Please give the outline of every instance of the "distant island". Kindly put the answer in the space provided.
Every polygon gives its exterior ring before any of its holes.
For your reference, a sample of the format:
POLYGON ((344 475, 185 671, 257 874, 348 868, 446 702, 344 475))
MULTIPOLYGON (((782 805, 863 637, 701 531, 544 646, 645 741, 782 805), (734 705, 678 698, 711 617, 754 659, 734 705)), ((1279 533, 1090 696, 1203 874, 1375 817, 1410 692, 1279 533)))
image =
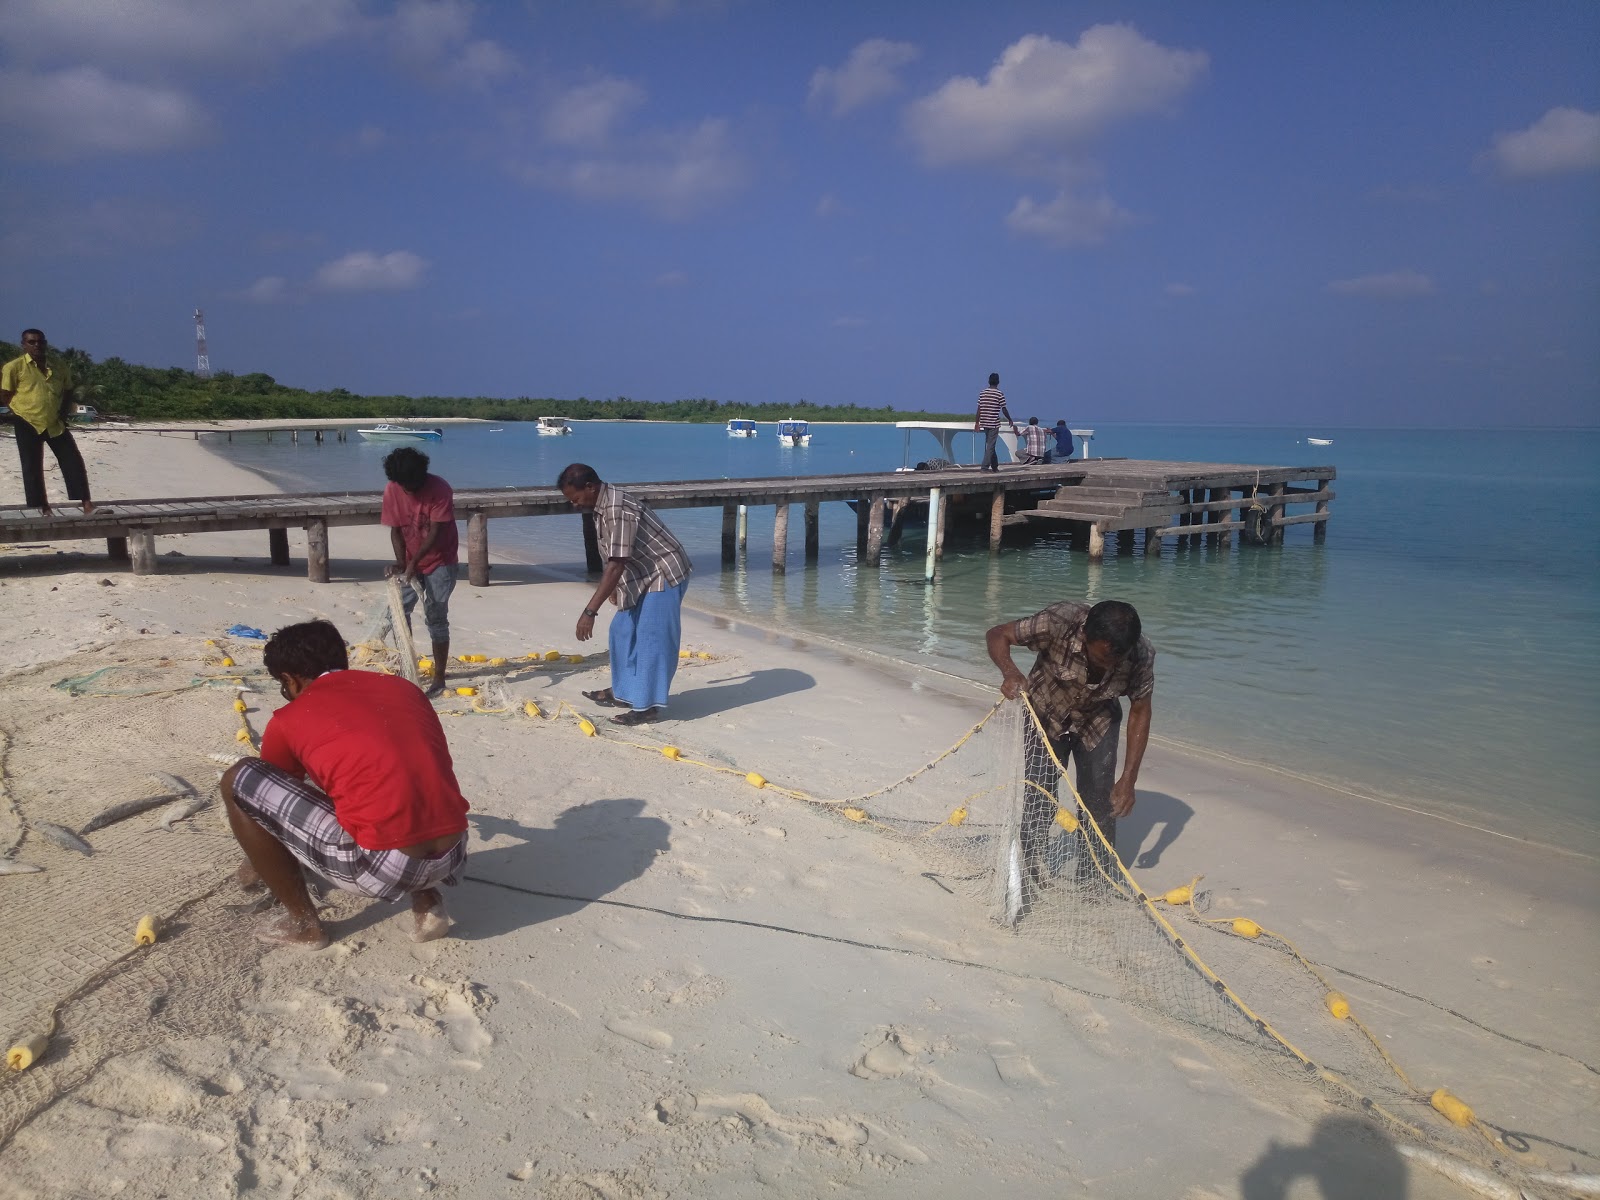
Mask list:
MULTIPOLYGON (((574 419, 659 420, 692 423, 721 423, 734 418, 774 421, 790 417, 819 421, 860 422, 967 419, 971 413, 950 414, 840 405, 818 405, 803 400, 783 403, 746 403, 699 398, 657 403, 618 397, 603 400, 539 398, 364 396, 339 388, 316 392, 283 386, 266 373, 234 374, 219 370, 206 379, 183 367, 157 368, 128 363, 115 356, 96 362, 82 349, 51 350, 52 357, 66 361, 79 385, 79 400, 103 413, 140 421, 266 419, 401 418, 473 418, 500 422, 533 420, 548 414, 574 419)), ((0 340, 0 361, 9 361, 22 353, 20 346, 0 340)))

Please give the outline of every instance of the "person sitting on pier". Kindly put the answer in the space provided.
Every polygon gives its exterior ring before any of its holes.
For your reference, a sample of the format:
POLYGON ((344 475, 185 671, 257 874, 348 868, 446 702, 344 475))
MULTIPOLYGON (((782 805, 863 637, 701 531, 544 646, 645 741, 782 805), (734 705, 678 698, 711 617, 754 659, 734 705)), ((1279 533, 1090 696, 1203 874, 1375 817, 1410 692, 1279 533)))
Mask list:
MULTIPOLYGON (((1057 759, 1064 769, 1069 757, 1076 763, 1078 793, 1109 844, 1115 846, 1116 819, 1127 816, 1134 807, 1136 782, 1149 737, 1153 707, 1155 650, 1144 636, 1137 610, 1123 601, 1103 601, 1092 606, 1063 600, 1023 619, 990 627, 985 638, 989 655, 1002 674, 1001 692, 1008 700, 1025 691, 1057 759), (1118 744, 1123 715, 1119 697, 1129 697, 1127 749, 1121 776, 1116 775, 1118 744), (1039 653, 1026 678, 1012 659, 1012 647, 1026 647, 1039 653)), ((1030 720, 1024 741, 1029 779, 1044 789, 1028 787, 1023 812, 1023 857, 1040 883, 1045 839, 1055 816, 1056 776, 1030 720)), ((1095 867, 1088 856, 1080 854, 1075 868, 1080 885, 1090 882, 1095 867)), ((1089 846, 1099 859, 1099 870, 1116 879, 1115 865, 1105 861, 1098 839, 1088 835, 1089 846)))
POLYGON ((383 461, 388 481, 382 498, 381 523, 390 528, 395 562, 386 571, 391 576, 400 576, 404 609, 408 622, 420 596, 432 647, 432 676, 426 693, 431 699, 444 691, 450 640, 448 604, 456 583, 459 554, 459 539, 455 521, 452 489, 444 479, 429 473, 429 457, 412 447, 402 446, 390 452, 383 461))
POLYGON ((238 876, 248 888, 263 882, 286 911, 256 933, 261 941, 320 949, 329 943, 301 870, 306 868, 341 889, 392 902, 410 897, 415 941, 444 937, 450 923, 439 886, 457 884, 466 857, 468 804, 460 792, 440 718, 417 688, 400 677, 350 669, 342 634, 330 622, 319 620, 278 629, 263 649, 265 670, 278 682, 287 704, 272 715, 263 733, 260 758, 243 758, 222 775, 221 790, 230 825, 247 859, 238 876))
POLYGON ((679 657, 682 600, 692 568, 683 546, 654 513, 633 496, 602 481, 591 466, 573 462, 561 472, 556 486, 580 512, 592 513, 601 555, 606 559, 604 573, 575 627, 578 641, 589 641, 601 606, 609 599, 618 606, 609 628, 611 686, 583 694, 597 705, 630 709, 612 718, 613 723, 627 726, 657 721, 664 713, 679 657))
POLYGON ((48 342, 42 331, 30 328, 20 334, 24 353, 0 367, 0 406, 8 406, 20 461, 25 507, 38 508, 45 517, 51 514, 44 478, 43 449, 47 443, 58 461, 68 499, 79 501, 85 514, 93 512, 85 463, 66 421, 70 410, 75 383, 68 363, 47 358, 48 342))
POLYGON ((1014 435, 1019 431, 1006 406, 1005 396, 999 389, 999 373, 991 373, 988 380, 988 387, 980 393, 974 427, 975 431, 982 430, 985 434, 985 448, 980 467, 985 470, 998 471, 997 445, 999 434, 1000 419, 1003 414, 1014 435))
POLYGON ((1027 425, 1023 432, 1023 443, 1019 461, 1024 465, 1044 464, 1049 462, 1050 440, 1048 432, 1040 426, 1037 417, 1030 417, 1027 425))
POLYGON ((1074 452, 1075 448, 1072 432, 1064 419, 1058 419, 1054 431, 1056 445, 1054 458, 1062 462, 1069 460, 1074 452))

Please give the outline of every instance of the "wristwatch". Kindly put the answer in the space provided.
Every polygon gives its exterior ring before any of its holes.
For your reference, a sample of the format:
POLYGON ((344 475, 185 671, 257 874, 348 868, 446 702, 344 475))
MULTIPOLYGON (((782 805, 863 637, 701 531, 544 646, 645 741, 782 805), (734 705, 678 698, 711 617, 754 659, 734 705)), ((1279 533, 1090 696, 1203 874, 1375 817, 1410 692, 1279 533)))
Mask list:
POLYGON ((583 615, 592 618, 596 618, 600 615, 598 610, 585 607, 583 610, 583 615))

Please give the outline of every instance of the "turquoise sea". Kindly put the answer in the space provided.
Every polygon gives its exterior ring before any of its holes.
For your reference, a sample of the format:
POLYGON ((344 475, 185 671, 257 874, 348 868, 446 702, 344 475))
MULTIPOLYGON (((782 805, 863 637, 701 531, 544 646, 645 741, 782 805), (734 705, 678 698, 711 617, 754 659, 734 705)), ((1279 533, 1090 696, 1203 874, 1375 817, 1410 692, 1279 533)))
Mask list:
MULTIPOLYGON (((724 572, 719 561, 720 511, 669 511, 663 515, 696 559, 691 605, 799 635, 831 639, 971 678, 994 679, 982 642, 985 628, 1063 598, 1124 598, 1137 606, 1158 652, 1157 735, 1545 843, 1600 854, 1600 431, 1309 430, 1335 444, 1309 447, 1304 430, 1245 427, 1129 425, 1098 427, 1093 455, 1289 465, 1334 464, 1339 472, 1327 541, 1315 545, 1309 527, 1291 528, 1283 547, 1163 548, 1159 558, 1109 553, 1101 565, 1070 549, 1065 533, 1010 531, 1002 554, 990 556, 983 533, 950 533, 937 581, 923 582, 924 533, 914 530, 872 570, 856 562, 854 514, 843 503, 822 506, 820 564, 806 569, 798 509, 792 513, 787 575, 771 572, 772 509, 751 510, 747 558, 724 572)), ((531 424, 449 426, 443 442, 425 446, 437 471, 457 487, 550 483, 568 461, 587 461, 613 482, 802 475, 889 469, 902 465, 904 434, 888 425, 814 425, 810 448, 779 448, 768 424, 754 440, 728 438, 721 426, 582 422, 568 438, 539 437, 531 424)), ((240 436, 208 439, 213 449, 290 491, 381 488, 385 445, 240 436)), ((583 558, 578 518, 492 521, 495 552, 581 574, 583 558)), ((919 432, 913 458, 935 453, 933 441, 919 432)))

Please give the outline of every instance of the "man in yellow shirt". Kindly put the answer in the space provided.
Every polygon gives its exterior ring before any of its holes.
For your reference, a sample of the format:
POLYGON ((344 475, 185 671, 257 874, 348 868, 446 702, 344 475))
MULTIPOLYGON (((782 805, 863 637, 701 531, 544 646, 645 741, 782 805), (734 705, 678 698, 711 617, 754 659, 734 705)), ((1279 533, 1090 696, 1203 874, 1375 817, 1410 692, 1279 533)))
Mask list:
POLYGON ((65 362, 47 360, 47 339, 39 329, 27 329, 21 336, 24 354, 0 367, 0 405, 9 405, 15 431, 27 508, 38 508, 47 516, 51 511, 46 492, 43 465, 43 446, 48 443, 57 459, 69 499, 80 501, 85 515, 93 511, 85 464, 64 419, 74 386, 70 369, 65 362))

